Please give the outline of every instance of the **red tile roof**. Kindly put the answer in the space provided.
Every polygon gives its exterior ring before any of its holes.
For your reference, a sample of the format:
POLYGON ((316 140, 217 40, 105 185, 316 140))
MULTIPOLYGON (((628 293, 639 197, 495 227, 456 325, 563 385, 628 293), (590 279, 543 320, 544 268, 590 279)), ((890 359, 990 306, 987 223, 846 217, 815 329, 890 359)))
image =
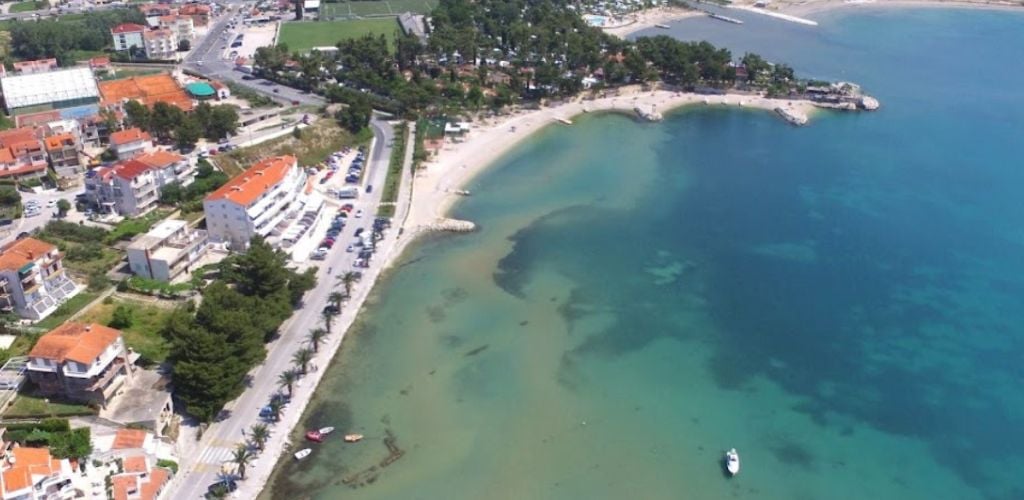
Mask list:
POLYGON ((0 249, 0 270, 12 270, 16 271, 28 264, 35 261, 52 252, 58 249, 56 246, 31 237, 27 237, 10 243, 0 249))
POLYGON ((11 451, 12 455, 11 466, 2 473, 2 489, 5 497, 10 493, 31 487, 33 484, 32 475, 48 476, 60 470, 61 466, 60 461, 53 458, 47 448, 16 447, 11 451))
POLYGON ((29 357, 43 358, 62 363, 66 360, 70 360, 90 366, 107 348, 121 337, 120 331, 94 323, 89 325, 73 322, 67 322, 43 335, 29 353, 29 357))
POLYGON ((207 201, 220 200, 227 200, 243 206, 248 206, 258 199, 261 195, 283 180, 291 168, 298 166, 295 156, 279 156, 264 159, 254 165, 240 175, 232 179, 224 185, 206 197, 207 201))
POLYGON ((135 455, 124 458, 123 463, 124 471, 128 473, 140 473, 147 472, 148 468, 148 465, 144 456, 140 455, 135 455))
POLYGON ((129 429, 125 428, 117 431, 112 447, 112 449, 127 449, 142 448, 145 442, 147 432, 139 429, 129 429))
POLYGON ((134 160, 145 164, 154 168, 164 168, 179 162, 185 159, 185 157, 181 155, 167 151, 162 150, 158 150, 153 152, 144 154, 134 158, 134 160))
POLYGON ((145 32, 145 27, 141 25, 130 23, 124 23, 126 24, 121 24, 111 29, 111 33, 114 34, 141 32, 145 32))
POLYGON ((46 149, 50 151, 61 149, 67 145, 75 145, 75 140, 74 135, 69 133, 65 133, 48 137, 45 141, 46 149))
POLYGON ((150 135, 138 128, 131 128, 121 131, 115 132, 110 135, 110 143, 113 145, 121 145, 139 141, 147 141, 151 140, 150 135))
POLYGON ((133 159, 131 160, 122 161, 114 165, 113 170, 114 175, 123 179, 130 181, 147 172, 153 167, 143 162, 133 159))

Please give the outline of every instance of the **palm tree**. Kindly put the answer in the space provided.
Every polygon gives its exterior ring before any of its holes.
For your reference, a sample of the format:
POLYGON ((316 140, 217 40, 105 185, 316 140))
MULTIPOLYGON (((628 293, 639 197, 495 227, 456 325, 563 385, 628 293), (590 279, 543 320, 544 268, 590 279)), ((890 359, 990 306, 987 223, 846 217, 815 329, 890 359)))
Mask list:
POLYGON ((250 430, 250 436, 249 438, 252 445, 257 449, 261 451, 263 450, 270 433, 268 427, 264 424, 254 424, 250 430))
POLYGON ((356 275, 354 271, 349 271, 338 277, 338 279, 343 285, 345 290, 344 295, 347 297, 351 296, 352 287, 356 281, 356 275))
POLYGON ((324 322, 327 332, 330 333, 332 323, 334 318, 334 314, 330 310, 326 309, 322 311, 322 318, 324 322))
POLYGON ((307 367, 310 361, 312 360, 314 353, 311 349, 303 348, 294 353, 292 359, 294 364, 299 366, 302 375, 307 374, 307 367))
POLYGON ((253 456, 246 445, 240 443, 235 449, 231 459, 238 467, 238 472, 241 480, 245 480, 245 471, 249 461, 253 456))
POLYGON ((307 333, 307 339, 313 349, 314 353, 318 353, 318 347, 325 339, 328 333, 325 329, 320 328, 316 328, 307 333))
POLYGON ((340 292, 333 292, 328 295, 328 300, 336 309, 340 311, 342 303, 346 296, 340 292))
POLYGON ((299 378, 299 374, 295 369, 290 369, 280 373, 278 379, 278 383, 279 387, 287 387, 288 391, 288 395, 291 396, 292 392, 293 385, 299 378))
POLYGON ((280 417, 280 413, 285 403, 279 398, 274 398, 269 402, 268 407, 270 410, 270 416, 272 421, 277 422, 280 417))

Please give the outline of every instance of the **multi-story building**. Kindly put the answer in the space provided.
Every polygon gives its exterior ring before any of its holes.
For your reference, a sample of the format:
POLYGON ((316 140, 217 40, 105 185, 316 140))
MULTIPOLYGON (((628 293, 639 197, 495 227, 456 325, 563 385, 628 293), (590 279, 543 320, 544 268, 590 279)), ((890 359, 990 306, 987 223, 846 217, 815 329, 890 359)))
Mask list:
POLYGON ((58 65, 57 60, 53 58, 45 59, 23 61, 12 62, 15 73, 20 74, 29 74, 49 72, 58 69, 58 65))
POLYGON ((132 370, 122 336, 120 331, 98 324, 85 324, 74 322, 67 322, 42 336, 28 354, 27 374, 29 379, 35 384, 40 394, 63 397, 75 401, 105 406, 115 393, 132 375, 132 370))
POLYGON ((169 282, 190 271, 206 252, 208 247, 207 231, 190 229, 185 221, 172 219, 161 222, 149 232, 132 242, 127 249, 129 265, 134 274, 146 278, 169 282))
POLYGON ((28 237, 10 243, 0 248, 0 309, 16 312, 20 317, 33 320, 39 320, 49 315, 62 303, 79 292, 81 288, 70 280, 65 273, 60 252, 54 245, 28 237))
POLYGON ((73 469, 68 459, 57 459, 52 456, 47 448, 31 448, 16 445, 0 459, 0 500, 42 500, 75 498, 75 490, 72 486, 73 469))
POLYGON ((181 6, 178 10, 178 15, 188 16, 192 18, 195 26, 203 27, 208 25, 211 12, 210 6, 196 3, 189 3, 181 6))
POLYGON ((179 40, 191 40, 194 35, 194 22, 191 16, 175 15, 167 15, 158 17, 158 23, 159 27, 173 31, 179 40))
POLYGON ((47 154, 42 143, 32 128, 24 127, 0 132, 0 178, 7 177, 17 178, 38 177, 45 175, 47 164, 47 154))
POLYGON ((160 190, 155 173, 149 165, 133 159, 119 162, 111 166, 95 168, 87 172, 85 180, 86 195, 101 213, 116 213, 128 217, 138 216, 156 208, 160 194, 160 190))
POLYGON ((177 58, 178 38, 176 32, 170 29, 159 28, 154 30, 146 31, 143 35, 145 43, 145 49, 147 58, 153 60, 173 60, 177 58))
POLYGON ((143 36, 146 30, 144 26, 131 23, 127 23, 118 25, 111 29, 114 49, 117 51, 126 51, 134 48, 138 50, 146 48, 143 36))
POLYGON ((75 169, 81 165, 79 150, 79 143, 73 133, 62 133, 45 138, 46 151, 50 161, 51 166, 55 169, 63 170, 68 168, 75 169))
POLYGON ((166 186, 173 183, 177 183, 182 186, 186 186, 192 183, 195 177, 195 167, 188 158, 172 152, 160 150, 149 153, 145 153, 134 158, 135 160, 148 165, 154 173, 158 187, 162 190, 166 186))
POLYGON ((306 172, 298 166, 295 156, 279 156, 262 160, 209 195, 204 200, 204 210, 211 241, 231 243, 231 248, 245 250, 254 235, 267 236, 283 221, 301 208, 301 203, 297 203, 306 186, 306 172))
POLYGON ((144 153, 147 149, 152 147, 153 143, 150 135, 138 128, 131 128, 124 130, 111 133, 109 137, 110 145, 117 157, 122 160, 131 159, 144 153))
POLYGON ((111 491, 113 499, 122 500, 157 500, 164 488, 168 483, 172 473, 169 469, 156 466, 156 460, 144 454, 134 454, 122 458, 123 472, 111 476, 111 491))

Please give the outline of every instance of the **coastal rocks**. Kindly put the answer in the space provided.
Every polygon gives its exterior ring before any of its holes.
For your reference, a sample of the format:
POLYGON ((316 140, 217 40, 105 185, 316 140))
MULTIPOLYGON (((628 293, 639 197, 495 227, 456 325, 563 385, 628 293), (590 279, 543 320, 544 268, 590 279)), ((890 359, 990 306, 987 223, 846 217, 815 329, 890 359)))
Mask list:
POLYGON ((424 230, 429 231, 449 232, 466 233, 476 231, 476 226, 473 222, 469 221, 446 218, 439 218, 434 222, 423 227, 424 230))
POLYGON ((881 106, 878 100, 870 96, 865 95, 861 97, 860 103, 860 107, 865 110, 872 111, 876 110, 881 106))
POLYGON ((780 106, 775 108, 774 111, 781 116, 788 122, 797 126, 802 126, 807 124, 810 118, 804 113, 795 109, 785 108, 780 106))
POLYGON ((663 115, 652 108, 649 112, 638 106, 633 109, 641 119, 648 121, 655 122, 663 120, 663 115))

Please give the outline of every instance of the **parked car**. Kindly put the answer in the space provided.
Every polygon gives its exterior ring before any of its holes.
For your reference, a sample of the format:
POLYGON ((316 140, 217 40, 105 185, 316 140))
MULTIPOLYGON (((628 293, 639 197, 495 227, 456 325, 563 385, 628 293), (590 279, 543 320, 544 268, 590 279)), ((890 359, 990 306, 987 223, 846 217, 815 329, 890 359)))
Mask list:
POLYGON ((324 313, 332 314, 336 315, 340 313, 340 308, 333 304, 328 304, 330 305, 325 306, 323 310, 324 313))
POLYGON ((354 236, 358 238, 365 230, 364 228, 357 228, 354 233, 354 236))
POLYGON ((237 490, 237 483, 233 480, 229 479, 225 479, 209 485, 205 498, 209 499, 226 498, 231 493, 237 490))
POLYGON ((371 193, 373 189, 373 185, 368 184, 366 187, 366 193, 371 193))
POLYGON ((354 217, 357 218, 361 218, 363 213, 364 212, 360 209, 356 211, 354 217))

